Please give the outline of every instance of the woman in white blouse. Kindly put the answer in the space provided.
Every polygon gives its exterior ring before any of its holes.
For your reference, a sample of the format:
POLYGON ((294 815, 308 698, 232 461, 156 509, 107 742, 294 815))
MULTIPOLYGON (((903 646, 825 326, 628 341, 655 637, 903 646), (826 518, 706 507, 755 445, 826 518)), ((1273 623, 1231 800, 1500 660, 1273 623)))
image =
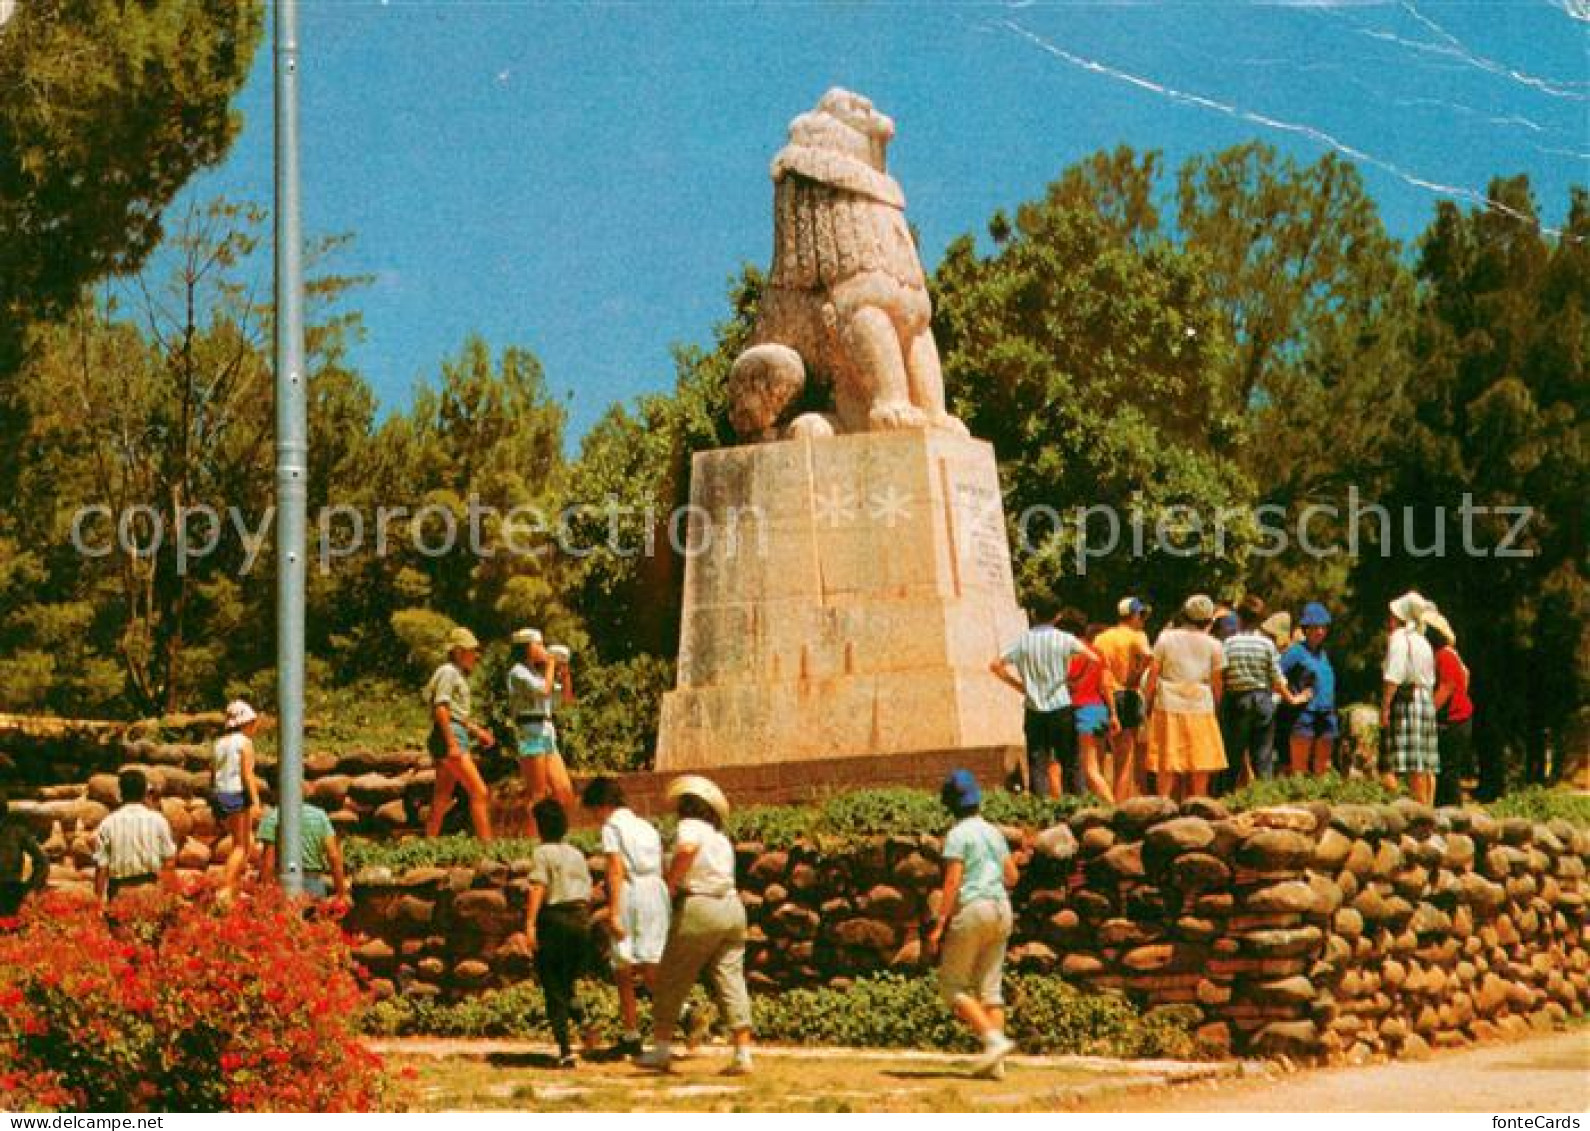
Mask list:
POLYGON ((724 1075, 745 1075, 751 1071, 751 1009, 743 971, 747 918, 735 885, 735 851, 722 829, 730 811, 726 797, 711 780, 690 774, 669 784, 668 797, 676 804, 679 821, 667 882, 675 909, 668 941, 659 965, 654 1000, 654 1043, 634 1063, 645 1068, 667 1072, 672 1061, 672 1038, 688 993, 704 972, 709 979, 721 1014, 732 1034, 734 1056, 724 1075))
POLYGON ((1394 788, 1398 777, 1404 778, 1414 799, 1424 804, 1433 804, 1436 778, 1439 771, 1439 733, 1433 695, 1436 679, 1434 653, 1421 628, 1422 619, 1432 607, 1418 592, 1410 591, 1390 603, 1389 636, 1383 674, 1381 725, 1387 784, 1394 788))

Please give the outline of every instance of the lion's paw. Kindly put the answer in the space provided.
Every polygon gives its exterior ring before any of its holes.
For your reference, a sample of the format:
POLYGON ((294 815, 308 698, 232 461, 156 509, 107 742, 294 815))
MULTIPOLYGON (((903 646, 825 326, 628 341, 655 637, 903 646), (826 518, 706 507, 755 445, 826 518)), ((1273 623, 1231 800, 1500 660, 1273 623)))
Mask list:
POLYGON ((922 429, 929 426, 929 418, 919 407, 904 401, 882 403, 871 408, 868 419, 870 429, 880 431, 922 429))
POLYGON ((966 437, 970 435, 968 427, 962 421, 950 414, 945 413, 937 416, 933 421, 933 427, 959 437, 966 437))

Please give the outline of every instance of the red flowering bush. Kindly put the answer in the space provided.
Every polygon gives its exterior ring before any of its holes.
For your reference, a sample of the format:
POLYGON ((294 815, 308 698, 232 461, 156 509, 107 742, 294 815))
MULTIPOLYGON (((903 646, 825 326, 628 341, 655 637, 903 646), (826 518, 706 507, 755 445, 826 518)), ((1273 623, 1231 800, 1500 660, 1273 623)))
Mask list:
POLYGON ((354 1026, 368 1003, 337 924, 306 918, 275 889, 265 889, 223 908, 204 893, 189 899, 154 889, 125 893, 106 914, 93 902, 55 893, 32 902, 15 928, 0 935, 0 1103, 9 1108, 60 1108, 125 1111, 359 1111, 375 1109, 386 1093, 381 1061, 361 1044, 354 1026))

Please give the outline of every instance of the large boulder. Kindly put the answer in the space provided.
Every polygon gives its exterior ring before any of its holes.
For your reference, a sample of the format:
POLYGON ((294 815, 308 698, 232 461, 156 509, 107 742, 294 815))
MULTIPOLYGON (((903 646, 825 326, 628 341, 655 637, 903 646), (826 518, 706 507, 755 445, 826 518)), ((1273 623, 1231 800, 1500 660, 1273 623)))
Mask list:
POLYGON ((1066 864, 1074 858, 1078 851, 1078 840, 1069 825, 1062 823, 1042 831, 1034 840, 1035 850, 1042 856, 1059 864, 1066 864))
POLYGON ((1184 853, 1201 851, 1209 847, 1215 840, 1215 833, 1208 820, 1197 817, 1179 817, 1163 821, 1148 829, 1144 842, 1144 863, 1153 871, 1159 871, 1174 858, 1184 853))
POLYGON ((1274 873, 1301 869, 1309 863, 1313 855, 1314 841, 1301 834, 1290 830, 1260 828, 1240 844, 1236 855, 1239 864, 1263 873, 1274 873))
POLYGON ((1146 795, 1129 799, 1121 803, 1114 812, 1113 823, 1116 830, 1126 840, 1138 839, 1151 826, 1175 818, 1179 809, 1175 801, 1155 795, 1146 795))
POLYGON ((1218 857, 1204 853, 1189 853, 1175 858, 1170 867, 1171 881, 1182 890, 1207 891, 1224 887, 1231 879, 1231 869, 1218 857))
POLYGON ((1296 880, 1273 884, 1254 891, 1247 897, 1246 906, 1248 911, 1260 914, 1312 914, 1323 910, 1318 895, 1308 883, 1296 880))

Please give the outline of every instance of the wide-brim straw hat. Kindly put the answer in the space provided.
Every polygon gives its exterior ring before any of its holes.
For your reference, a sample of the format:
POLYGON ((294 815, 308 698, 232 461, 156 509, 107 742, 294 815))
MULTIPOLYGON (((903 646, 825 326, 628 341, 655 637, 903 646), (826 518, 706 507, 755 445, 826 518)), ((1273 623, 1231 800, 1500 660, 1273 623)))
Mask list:
POLYGON ((1411 627, 1419 626, 1425 615, 1433 606, 1416 591, 1409 591, 1388 604, 1389 610, 1394 617, 1405 625, 1411 627))
POLYGON ((543 636, 540 630, 533 628, 522 628, 515 631, 510 638, 512 644, 517 645, 540 644, 543 640, 543 636))
POLYGON ((728 819, 730 808, 729 802, 720 788, 708 778, 698 775, 686 775, 675 779, 669 784, 666 795, 671 803, 684 796, 692 796, 704 802, 724 821, 728 819))
POLYGON ((1433 628, 1453 646, 1455 647, 1457 640, 1455 633, 1446 617, 1436 609, 1432 608, 1425 613, 1422 619, 1422 624, 1425 629, 1433 628))
POLYGON ((469 629, 462 627, 456 627, 448 635, 446 645, 448 652, 460 650, 478 651, 480 647, 479 641, 469 629))
POLYGON ((1292 628, 1292 619, 1289 612, 1283 611, 1274 614, 1262 622, 1261 630, 1273 639, 1281 640, 1290 639, 1292 628))

